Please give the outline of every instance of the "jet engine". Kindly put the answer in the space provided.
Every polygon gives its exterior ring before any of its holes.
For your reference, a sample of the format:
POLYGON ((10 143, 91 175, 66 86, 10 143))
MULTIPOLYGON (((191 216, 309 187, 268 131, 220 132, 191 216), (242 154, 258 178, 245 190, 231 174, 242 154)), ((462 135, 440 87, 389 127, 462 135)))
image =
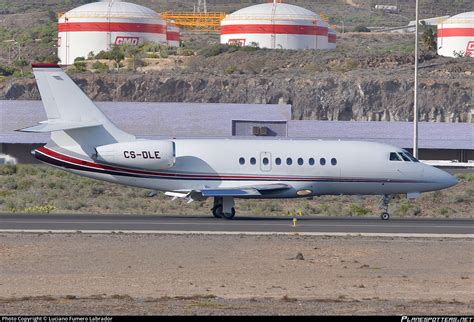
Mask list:
POLYGON ((96 147, 96 154, 91 157, 98 163, 103 163, 126 167, 149 170, 153 170, 166 169, 172 167, 175 163, 175 143, 171 141, 159 140, 154 141, 150 140, 136 141, 110 144, 96 147))

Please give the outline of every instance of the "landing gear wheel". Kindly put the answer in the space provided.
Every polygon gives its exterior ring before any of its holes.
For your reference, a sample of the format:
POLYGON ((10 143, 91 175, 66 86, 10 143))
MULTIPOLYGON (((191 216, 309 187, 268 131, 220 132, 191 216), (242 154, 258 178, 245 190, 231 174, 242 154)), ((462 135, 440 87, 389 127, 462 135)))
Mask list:
POLYGON ((230 213, 224 213, 223 211, 222 215, 225 219, 229 219, 227 220, 233 219, 233 216, 234 218, 236 212, 234 207, 232 207, 230 213))
POLYGON ((212 208, 212 213, 215 218, 222 218, 223 214, 223 206, 221 205, 217 205, 212 208))
POLYGON ((380 207, 381 211, 382 209, 381 219, 384 220, 388 220, 390 219, 390 215, 388 211, 390 201, 394 197, 390 195, 383 195, 382 201, 380 207))

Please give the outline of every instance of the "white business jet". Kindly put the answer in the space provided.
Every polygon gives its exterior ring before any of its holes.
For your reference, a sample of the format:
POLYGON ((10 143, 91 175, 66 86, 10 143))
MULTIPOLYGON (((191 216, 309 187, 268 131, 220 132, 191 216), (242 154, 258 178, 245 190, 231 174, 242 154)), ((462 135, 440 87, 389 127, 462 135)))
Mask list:
POLYGON ((44 162, 79 175, 120 184, 162 191, 175 198, 185 198, 190 201, 214 198, 213 215, 218 218, 232 219, 235 215, 234 198, 253 198, 264 199, 310 197, 324 195, 382 195, 382 219, 389 219, 388 206, 393 194, 406 194, 408 198, 415 198, 422 192, 444 189, 457 184, 457 179, 446 172, 420 162, 406 151, 394 146, 378 143, 353 141, 231 139, 186 139, 142 140, 117 128, 91 101, 58 65, 34 64, 33 69, 48 119, 35 126, 19 130, 27 132, 51 132, 51 140, 48 144, 33 151, 36 158, 44 162))

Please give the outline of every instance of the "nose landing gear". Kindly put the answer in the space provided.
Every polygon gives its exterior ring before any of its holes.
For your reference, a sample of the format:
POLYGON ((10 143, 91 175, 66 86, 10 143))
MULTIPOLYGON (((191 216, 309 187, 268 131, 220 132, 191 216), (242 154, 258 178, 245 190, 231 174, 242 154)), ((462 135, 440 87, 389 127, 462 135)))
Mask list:
POLYGON ((381 205, 380 208, 383 211, 380 217, 381 217, 382 220, 388 220, 390 219, 390 215, 388 211, 389 204, 392 198, 392 196, 390 195, 384 195, 382 199, 381 205))

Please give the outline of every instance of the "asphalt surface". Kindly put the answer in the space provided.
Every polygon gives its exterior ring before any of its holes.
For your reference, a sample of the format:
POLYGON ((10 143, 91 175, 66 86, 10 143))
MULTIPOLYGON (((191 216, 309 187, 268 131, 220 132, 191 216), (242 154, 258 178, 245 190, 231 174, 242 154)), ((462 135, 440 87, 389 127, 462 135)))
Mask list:
POLYGON ((296 226, 293 225, 293 218, 287 217, 257 217, 237 216, 232 220, 218 219, 202 216, 167 216, 145 215, 104 215, 46 214, 0 214, 0 231, 7 231, 11 230, 20 231, 44 230, 51 231, 126 231, 185 232, 203 232, 286 233, 365 233, 398 234, 431 234, 474 235, 474 219, 420 219, 416 218, 404 219, 395 218, 385 222, 378 218, 307 217, 297 218, 296 226))

